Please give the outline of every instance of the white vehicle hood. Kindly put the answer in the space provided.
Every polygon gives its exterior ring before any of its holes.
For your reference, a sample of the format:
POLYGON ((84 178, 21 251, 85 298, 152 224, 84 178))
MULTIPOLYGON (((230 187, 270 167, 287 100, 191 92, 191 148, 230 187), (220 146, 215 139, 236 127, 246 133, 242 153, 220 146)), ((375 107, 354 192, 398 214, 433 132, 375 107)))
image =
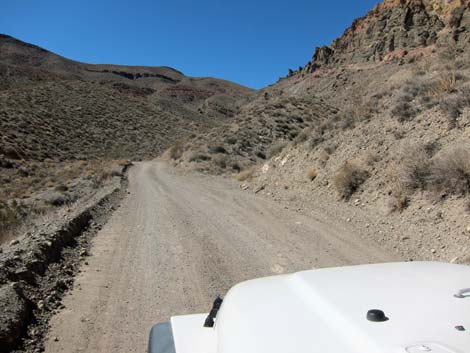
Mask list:
POLYGON ((315 270, 289 275, 266 278, 241 283, 230 290, 217 316, 215 328, 203 328, 204 315, 175 317, 172 322, 176 353, 380 353, 420 353, 424 352, 447 353, 470 353, 470 297, 458 298, 454 296, 461 289, 470 287, 470 267, 430 262, 402 263, 370 265, 315 270), (367 312, 372 309, 381 309, 389 319, 384 322, 372 322, 366 319, 367 312))

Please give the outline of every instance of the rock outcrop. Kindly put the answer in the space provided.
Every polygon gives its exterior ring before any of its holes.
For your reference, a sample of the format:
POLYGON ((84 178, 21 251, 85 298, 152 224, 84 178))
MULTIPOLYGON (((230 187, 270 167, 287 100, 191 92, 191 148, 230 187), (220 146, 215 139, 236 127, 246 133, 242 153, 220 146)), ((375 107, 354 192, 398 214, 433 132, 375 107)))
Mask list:
POLYGON ((332 42, 331 46, 324 46, 316 49, 312 59, 301 72, 313 72, 319 67, 324 65, 372 62, 378 62, 383 60, 392 53, 400 51, 405 54, 412 50, 450 41, 465 45, 469 43, 470 13, 470 0, 386 0, 379 4, 365 16, 354 21, 341 37, 332 42))

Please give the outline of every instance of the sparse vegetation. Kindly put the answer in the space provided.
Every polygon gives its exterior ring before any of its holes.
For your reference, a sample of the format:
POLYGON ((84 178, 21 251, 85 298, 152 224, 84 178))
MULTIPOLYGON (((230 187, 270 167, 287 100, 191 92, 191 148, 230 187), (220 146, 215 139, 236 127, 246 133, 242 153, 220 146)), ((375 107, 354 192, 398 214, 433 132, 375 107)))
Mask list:
POLYGON ((280 140, 271 145, 268 149, 268 157, 271 158, 272 158, 281 153, 283 149, 287 146, 287 142, 283 140, 280 140))
POLYGON ((333 184, 340 197, 344 199, 349 199, 359 188, 367 179, 369 175, 367 171, 363 168, 355 161, 347 161, 335 172, 333 179, 333 184))

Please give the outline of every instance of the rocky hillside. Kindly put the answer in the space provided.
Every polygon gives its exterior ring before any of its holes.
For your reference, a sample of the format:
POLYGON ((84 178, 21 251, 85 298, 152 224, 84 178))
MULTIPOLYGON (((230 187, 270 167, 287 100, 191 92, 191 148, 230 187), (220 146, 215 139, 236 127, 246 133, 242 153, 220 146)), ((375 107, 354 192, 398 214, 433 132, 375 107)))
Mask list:
POLYGON ((332 64, 345 64, 387 61, 397 57, 404 57, 416 50, 438 44, 447 44, 450 40, 463 45, 470 40, 467 28, 470 24, 470 11, 467 0, 458 0, 440 1, 436 0, 386 0, 379 4, 365 16, 354 21, 351 27, 347 29, 343 35, 328 46, 324 46, 316 49, 313 58, 301 72, 313 72, 321 66, 332 64))
POLYGON ((316 49, 312 60, 298 71, 292 71, 277 83, 257 93, 232 121, 237 125, 228 125, 184 143, 185 152, 175 156, 176 163, 185 168, 236 174, 232 164, 224 161, 241 160, 243 169, 238 175, 243 187, 279 200, 303 210, 317 205, 335 214, 341 214, 374 240, 410 259, 436 259, 469 262, 470 208, 470 71, 470 1, 406 0, 385 0, 347 29, 343 35, 328 46, 316 49), (230 141, 238 145, 248 131, 250 135, 251 150, 231 148, 230 141), (279 128, 277 124, 284 126, 285 132, 282 136, 275 133, 279 128), (240 125, 249 118, 250 125, 240 125), (267 135, 274 136, 270 139, 259 138, 267 135), (302 102, 300 105, 281 102, 302 102), (218 149, 210 148, 215 141, 218 149))

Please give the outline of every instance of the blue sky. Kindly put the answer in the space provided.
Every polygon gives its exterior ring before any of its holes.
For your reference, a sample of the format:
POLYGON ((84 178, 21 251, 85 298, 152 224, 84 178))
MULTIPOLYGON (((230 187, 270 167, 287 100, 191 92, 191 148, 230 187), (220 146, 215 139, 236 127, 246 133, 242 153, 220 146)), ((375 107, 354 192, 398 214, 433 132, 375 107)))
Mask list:
POLYGON ((191 76, 212 76, 237 82, 253 88, 261 88, 274 82, 291 68, 295 68, 308 62, 312 55, 315 46, 328 44, 346 29, 356 17, 364 15, 378 0, 339 0, 331 1, 309 0, 199 0, 1 0, 0 21, 0 32, 43 47, 71 59, 92 63, 108 63, 132 65, 171 66, 191 76))

